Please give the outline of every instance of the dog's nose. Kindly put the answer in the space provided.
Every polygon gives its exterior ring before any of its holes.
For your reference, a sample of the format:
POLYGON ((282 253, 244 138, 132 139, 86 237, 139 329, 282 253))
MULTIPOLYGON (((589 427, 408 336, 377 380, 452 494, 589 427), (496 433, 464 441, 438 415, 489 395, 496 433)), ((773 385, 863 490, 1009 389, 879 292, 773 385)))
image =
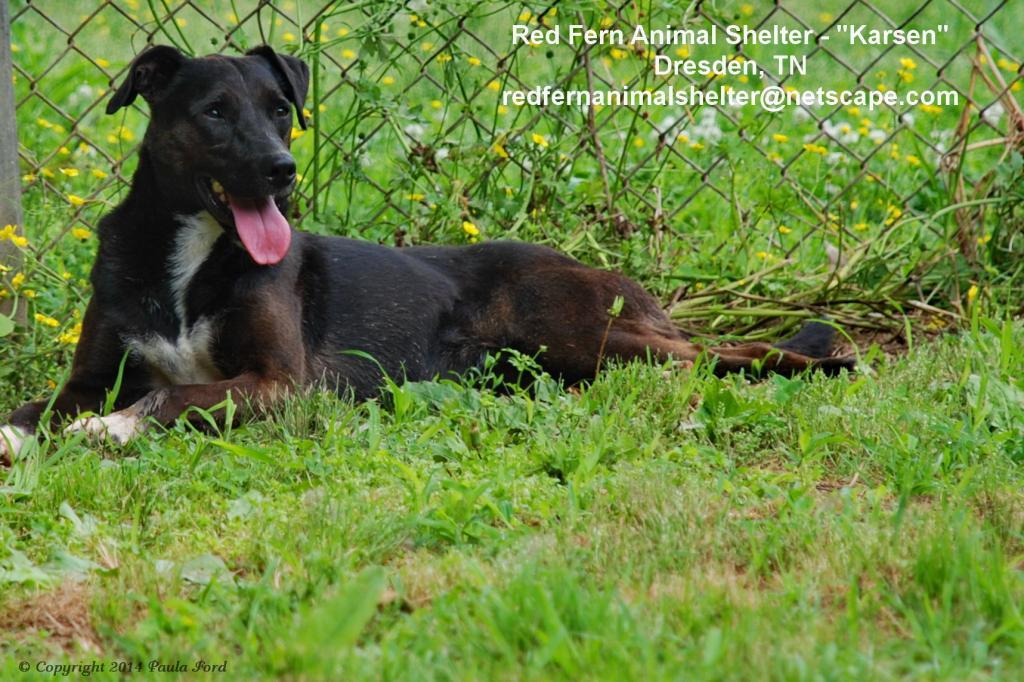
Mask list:
POLYGON ((280 155, 271 158, 268 162, 265 173, 267 179, 274 188, 283 188, 291 184, 294 180, 296 176, 296 165, 292 155, 280 155))

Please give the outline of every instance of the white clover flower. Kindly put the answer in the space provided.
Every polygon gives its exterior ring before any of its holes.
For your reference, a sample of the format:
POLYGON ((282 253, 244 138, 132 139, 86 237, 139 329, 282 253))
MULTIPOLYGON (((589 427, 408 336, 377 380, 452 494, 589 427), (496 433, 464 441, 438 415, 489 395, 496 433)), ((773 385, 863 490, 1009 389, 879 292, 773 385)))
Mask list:
POLYGON ((1005 110, 1001 102, 997 101, 983 111, 981 115, 985 122, 993 126, 997 125, 1004 114, 1005 110))

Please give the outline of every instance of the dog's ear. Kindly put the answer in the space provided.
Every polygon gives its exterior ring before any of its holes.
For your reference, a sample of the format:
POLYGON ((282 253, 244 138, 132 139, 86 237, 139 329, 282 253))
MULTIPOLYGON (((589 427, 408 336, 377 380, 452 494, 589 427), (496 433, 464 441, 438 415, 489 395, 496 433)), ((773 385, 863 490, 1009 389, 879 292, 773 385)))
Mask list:
POLYGON ((254 56, 262 58, 267 61, 281 80, 285 95, 295 107, 299 123, 302 129, 306 129, 307 126, 303 109, 309 85, 309 69, 306 63, 296 57, 278 54, 269 45, 261 45, 246 52, 246 56, 254 56))
POLYGON ((111 114, 133 103, 138 94, 151 103, 152 103, 162 89, 166 87, 177 70, 188 59, 176 48, 162 45, 148 48, 134 59, 123 82, 107 105, 106 113, 111 114))

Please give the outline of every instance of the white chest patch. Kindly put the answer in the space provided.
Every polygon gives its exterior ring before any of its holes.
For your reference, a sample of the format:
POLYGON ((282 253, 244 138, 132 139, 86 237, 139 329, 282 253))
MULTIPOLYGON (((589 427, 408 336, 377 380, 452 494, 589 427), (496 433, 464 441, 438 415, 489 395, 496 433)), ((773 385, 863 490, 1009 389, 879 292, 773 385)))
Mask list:
POLYGON ((182 227, 176 237, 174 249, 169 259, 170 285, 176 314, 182 322, 178 337, 172 340, 155 333, 127 338, 128 347, 143 359, 164 382, 173 385, 207 383, 223 379, 212 358, 212 349, 216 334, 215 321, 205 317, 200 318, 189 327, 186 322, 186 298, 190 283, 208 257, 214 245, 224 231, 209 213, 205 211, 195 215, 180 218, 182 227))

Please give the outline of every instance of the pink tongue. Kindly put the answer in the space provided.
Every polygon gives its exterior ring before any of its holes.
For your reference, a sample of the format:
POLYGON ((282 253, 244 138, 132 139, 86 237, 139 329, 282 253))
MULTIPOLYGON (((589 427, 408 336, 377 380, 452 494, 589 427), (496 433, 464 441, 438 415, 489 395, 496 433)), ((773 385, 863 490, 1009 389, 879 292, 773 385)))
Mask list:
POLYGON ((229 197, 229 205, 233 214, 237 231, 245 248, 256 263, 263 265, 275 264, 282 260, 287 253, 291 238, 291 228, 271 197, 254 200, 241 200, 229 197))

